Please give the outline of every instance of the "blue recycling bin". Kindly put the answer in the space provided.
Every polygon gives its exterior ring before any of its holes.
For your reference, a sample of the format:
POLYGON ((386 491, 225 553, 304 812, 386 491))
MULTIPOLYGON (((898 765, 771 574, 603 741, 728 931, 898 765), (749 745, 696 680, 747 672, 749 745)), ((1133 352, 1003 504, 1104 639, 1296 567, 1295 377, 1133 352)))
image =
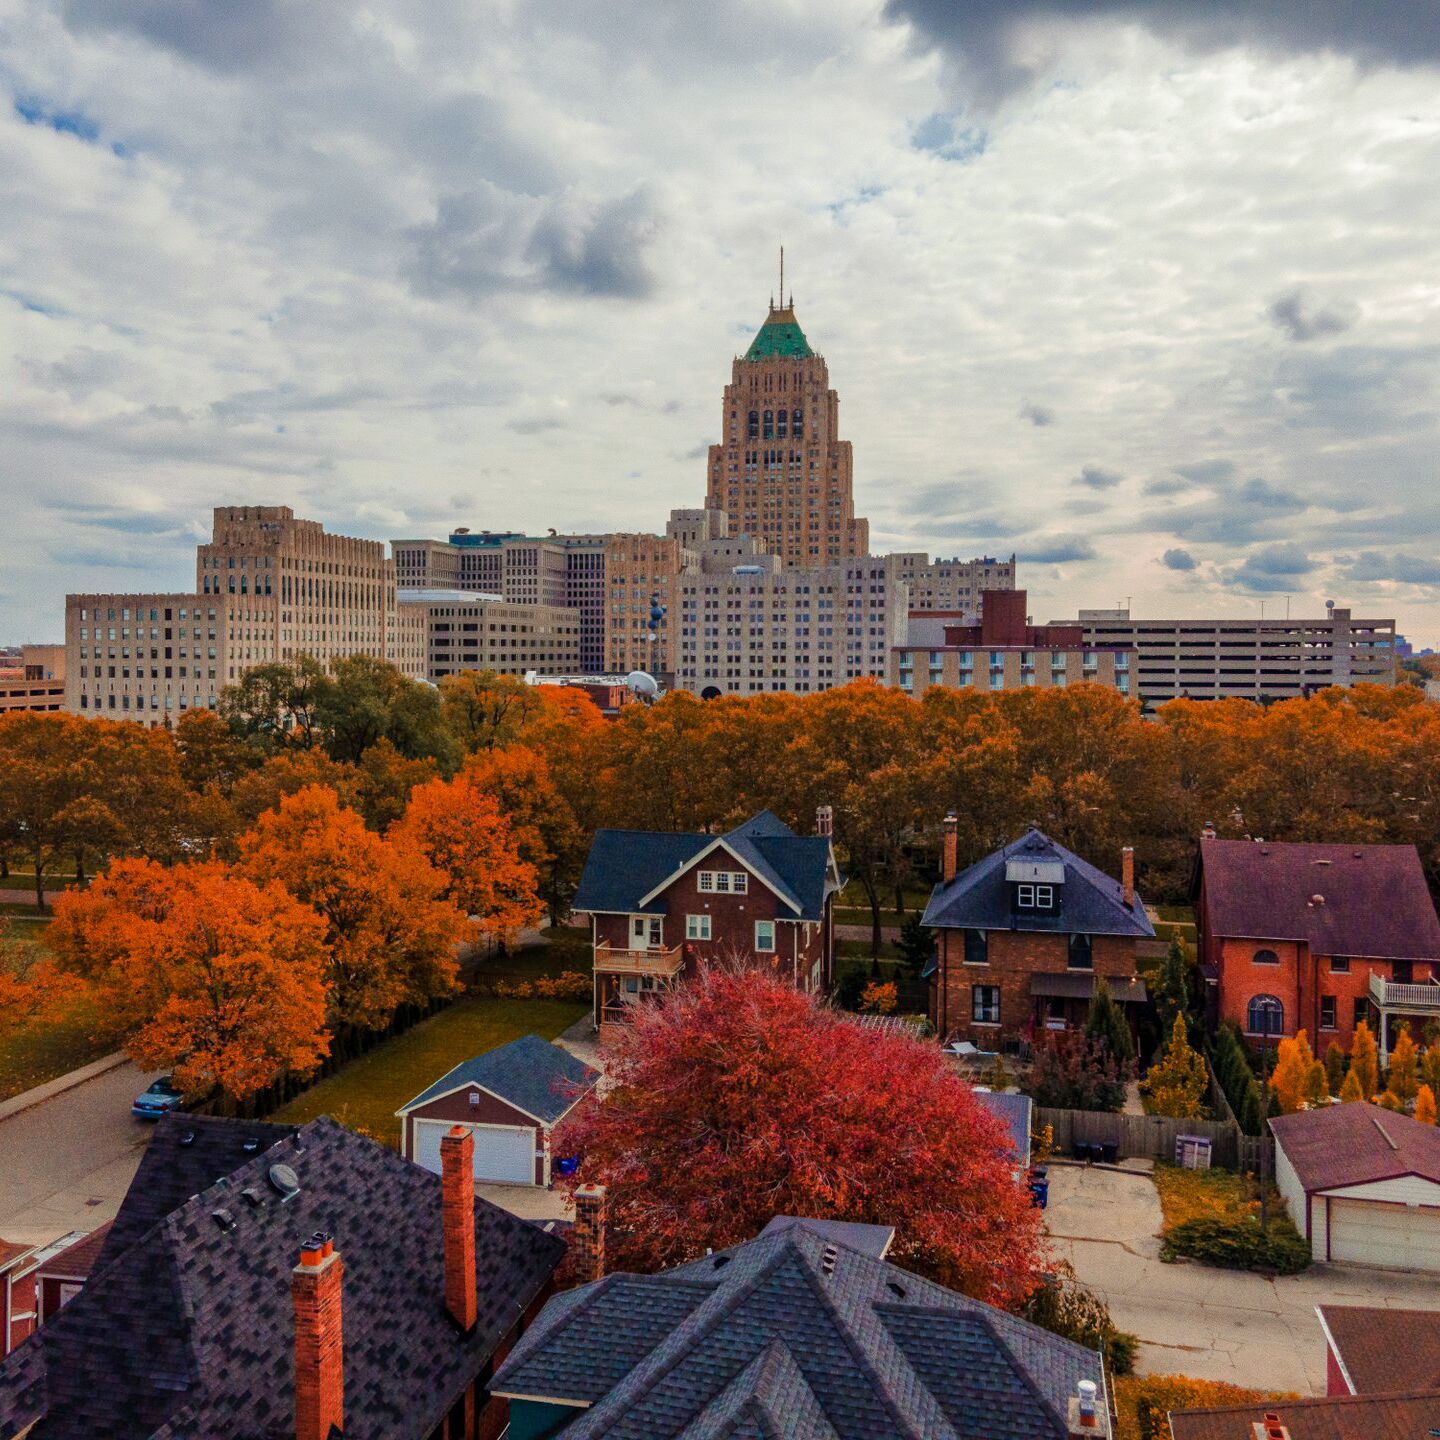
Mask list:
POLYGON ((558 1176, 569 1177, 574 1175, 578 1169, 579 1157, 560 1157, 555 1159, 553 1168, 558 1176))
POLYGON ((1028 1186, 1032 1206, 1044 1210, 1048 1205, 1048 1179, 1032 1179, 1028 1186))

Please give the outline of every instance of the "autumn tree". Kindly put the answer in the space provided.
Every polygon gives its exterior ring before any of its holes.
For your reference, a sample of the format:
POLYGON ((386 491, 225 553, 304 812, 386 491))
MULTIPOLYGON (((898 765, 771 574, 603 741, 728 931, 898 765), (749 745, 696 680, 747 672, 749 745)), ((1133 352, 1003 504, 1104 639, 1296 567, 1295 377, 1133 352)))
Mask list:
POLYGON ((388 839, 398 848, 417 855, 443 877, 443 896, 470 918, 483 937, 504 941, 540 918, 542 909, 536 893, 537 877, 534 867, 520 858, 511 827, 495 796, 477 788, 465 772, 452 781, 432 780, 415 788, 402 818, 388 831, 388 839))
POLYGON ((1282 1114, 1290 1114, 1305 1108, 1307 1101, 1307 1090, 1311 1082, 1311 1074, 1316 1062, 1305 1029, 1300 1029, 1294 1037, 1283 1039, 1279 1042, 1275 1066, 1270 1078, 1270 1088, 1277 1100, 1282 1114))
POLYGON ((452 992, 456 983, 455 949, 466 929, 463 914, 444 895, 448 882, 413 846, 394 844, 368 830, 359 814, 341 805, 333 790, 311 785, 281 799, 277 808, 260 816, 254 828, 239 838, 237 869, 259 885, 277 883, 321 916, 330 1022, 376 1029, 390 1020, 400 1003, 422 1003, 452 992))
POLYGON ((1424 1083, 1429 1086, 1433 1094, 1440 1095, 1440 1044, 1432 1043, 1428 1044, 1422 1056, 1421 1069, 1424 1083))
POLYGON ((576 1180, 607 1186, 609 1256, 616 1267, 652 1271, 752 1238, 776 1212, 894 1226, 893 1262, 992 1303, 1017 1307, 1035 1287, 1044 1261, 1039 1216, 1013 1173, 1013 1153, 1003 1127, 982 1108, 933 1046, 907 1037, 864 1030, 785 984, 752 971, 710 966, 663 1005, 641 1007, 612 1047, 607 1072, 610 1087, 602 1103, 572 1111, 553 1137, 555 1153, 583 1156, 576 1180))
POLYGON ((1345 1053, 1333 1039, 1327 1046, 1323 1063, 1326 1076, 1326 1092, 1331 1095, 1338 1095, 1346 1074, 1347 1060, 1345 1053))
POLYGON ((1149 1098, 1151 1113, 1177 1118, 1200 1118, 1204 1112, 1204 1100, 1208 1087, 1208 1077, 1203 1058, 1190 1046, 1184 1016, 1178 1013, 1174 1017, 1169 1041, 1160 1060, 1150 1068, 1141 1087, 1149 1098))
POLYGON ((521 678, 492 671, 465 671, 443 677, 439 683, 441 715, 444 725, 465 754, 502 747, 515 741, 529 718, 545 703, 536 687, 528 685, 521 678))
POLYGON ((382 833, 402 815, 416 786, 438 777, 437 763, 428 756, 407 759, 389 738, 383 738, 365 751, 355 769, 354 779, 360 810, 368 827, 382 833))
POLYGON ((1089 1007, 1086 1024, 1086 1034, 1105 1048, 1106 1052, 1122 1065, 1134 1060, 1134 1050, 1129 1025, 1122 1009, 1114 1000, 1105 978, 1096 976, 1094 992, 1089 1007))
POLYGON ((246 744, 214 711, 192 710, 181 716, 173 733, 182 781, 192 792, 202 793, 211 788, 226 796, 238 780, 261 764, 264 756, 254 747, 246 744))
POLYGON ((1352 1068, 1346 1075, 1339 1093, 1339 1098, 1342 1103, 1353 1103, 1366 1101, 1370 1097, 1365 1094, 1359 1074, 1352 1068))
POLYGON ((1375 1039, 1366 1021, 1357 1022, 1353 1035, 1350 1056, 1350 1074, 1355 1076, 1363 1097, 1367 1099, 1376 1094, 1379 1083, 1378 1048, 1375 1039))
POLYGON ((1421 1123, 1434 1126, 1437 1122, 1437 1108, 1435 1094, 1429 1085, 1421 1084, 1417 1091, 1414 1108, 1414 1118, 1421 1123))
POLYGON ((1098 1041, 1079 1031, 1050 1032, 1036 1045, 1029 1087, 1034 1102, 1042 1107, 1118 1112, 1124 1104, 1126 1086, 1131 1074, 1131 1067, 1120 1062, 1098 1041))
POLYGON ((314 1069, 326 1052, 322 927, 318 916, 275 884, 257 885, 213 861, 165 869, 145 860, 120 860, 85 892, 70 892, 58 899, 50 940, 61 966, 86 981, 126 1033, 126 1048, 142 1069, 171 1069, 180 1088, 197 1095, 215 1086, 234 1099, 246 1098, 284 1070, 304 1074, 314 1069))
POLYGON ((1390 1055, 1387 1073, 1387 1088, 1392 1091, 1403 1104, 1407 1105, 1414 1100, 1419 1086, 1419 1057, 1407 1024, 1401 1024, 1398 1036, 1390 1055))

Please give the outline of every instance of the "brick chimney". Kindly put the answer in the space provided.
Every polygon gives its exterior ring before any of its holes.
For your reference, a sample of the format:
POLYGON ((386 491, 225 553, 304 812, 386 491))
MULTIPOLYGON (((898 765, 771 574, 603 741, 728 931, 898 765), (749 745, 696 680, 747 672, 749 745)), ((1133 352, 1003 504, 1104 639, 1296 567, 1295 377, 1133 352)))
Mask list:
POLYGON ((1251 1428, 1253 1440, 1290 1440, 1290 1433, 1277 1412, 1265 1411, 1261 1422, 1253 1422, 1251 1428))
POLYGON ((468 1127, 455 1124, 441 1140, 444 1274, 444 1293, 446 1309, 464 1332, 471 1331, 477 1319, 476 1245, 474 1197, 473 1134, 468 1127))
POLYGON ((828 838, 833 835, 833 807, 828 804, 817 806, 815 832, 816 836, 828 838))
POLYGON ((1076 1393, 1069 1398, 1067 1431, 1071 1437, 1094 1437, 1098 1440, 1108 1434, 1108 1411, 1103 1411, 1099 1399, 1097 1382, 1089 1380, 1082 1380, 1077 1383, 1076 1393))
POLYGON ((1126 845, 1122 850, 1122 894, 1123 902, 1127 908, 1133 908, 1135 897, 1134 872, 1134 848, 1126 845))
POLYGON ((1215 826, 1211 821, 1206 821, 1202 829, 1201 836, 1201 840, 1208 840, 1217 838, 1217 831, 1215 826))
POLYGON ((942 879, 946 884, 955 878, 957 867, 957 845, 958 817, 954 811, 949 811, 945 817, 943 823, 943 845, 942 879))
POLYGON ((333 1428, 344 1429, 342 1291, 344 1265, 329 1236, 319 1232, 301 1248, 299 1263, 292 1272, 292 1296, 295 1331, 295 1440, 327 1440, 333 1428))
POLYGON ((606 1191, 604 1185, 587 1184, 577 1187, 574 1193, 575 1219, 571 1239, 572 1252, 571 1261, 578 1283, 584 1284, 601 1279, 605 1273, 606 1191))

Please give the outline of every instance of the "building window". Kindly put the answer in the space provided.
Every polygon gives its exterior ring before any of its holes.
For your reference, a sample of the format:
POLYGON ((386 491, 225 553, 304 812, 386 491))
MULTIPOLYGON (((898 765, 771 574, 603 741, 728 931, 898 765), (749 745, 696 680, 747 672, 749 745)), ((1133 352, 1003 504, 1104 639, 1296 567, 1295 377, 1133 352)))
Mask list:
POLYGON ((1329 969, 1331 974, 1348 974, 1350 970, 1350 957, 1331 956, 1329 962, 1329 969))
POLYGON ((980 930, 965 930, 964 935, 964 963, 972 965, 981 965, 988 964, 988 945, 987 932, 980 930))
POLYGON ((1252 958, 1254 963, 1258 965, 1276 965, 1280 964, 1278 954, 1271 949, 1263 948, 1255 950, 1252 958))
POLYGON ((686 918, 686 938, 691 941, 698 940, 710 941, 711 937, 711 916, 707 914, 689 914, 686 918))
POLYGON ((1368 999, 1364 997, 1355 997, 1353 1001, 1352 1020, 1352 1027, 1356 1027, 1363 1022, 1368 1023, 1369 1015, 1369 1008, 1368 999))
POLYGON ((1017 909, 1039 909, 1048 910, 1054 907, 1054 887, 1050 885, 1020 884, 1017 887, 1017 909))
POLYGON ((1257 995, 1250 1000, 1247 1012, 1247 1032, 1261 1036, 1278 1036, 1284 1033, 1284 1010, 1282 1002, 1272 995, 1257 995))
POLYGON ((1067 963, 1068 968, 1079 970, 1093 970, 1092 940, 1090 935, 1077 933, 1069 936, 1067 963))
POLYGON ((998 1025, 1000 1021, 1000 990, 998 986, 986 985, 974 985, 972 989, 972 1021, 977 1024, 998 1025))
POLYGON ((1337 1028, 1337 1001, 1335 996, 1322 996, 1320 1004, 1320 1029, 1325 1030, 1333 1030, 1337 1028))
POLYGON ((712 871, 699 871, 698 888, 702 893, 726 893, 743 894, 748 893, 748 874, 744 872, 712 871))
POLYGON ((775 922, 771 920, 756 920, 755 925, 755 931, 754 948, 757 953, 773 953, 775 949, 775 922))

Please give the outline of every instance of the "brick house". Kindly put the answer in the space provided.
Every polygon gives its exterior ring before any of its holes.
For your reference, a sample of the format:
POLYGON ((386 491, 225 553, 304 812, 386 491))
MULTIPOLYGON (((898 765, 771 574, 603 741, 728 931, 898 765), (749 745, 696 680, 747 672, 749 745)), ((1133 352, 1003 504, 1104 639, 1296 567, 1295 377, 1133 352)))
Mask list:
POLYGON ((0 1440, 111 1436, 140 1440, 328 1440, 336 1432, 356 1440, 496 1440, 508 1423, 508 1407, 484 1392, 492 1372, 550 1293, 568 1247, 556 1233, 474 1198, 472 1139, 463 1129, 446 1141, 440 1177, 324 1117, 298 1128, 269 1126, 260 1134, 208 1116, 163 1117, 152 1142, 162 1156, 194 1147, 239 1149, 243 1161, 135 1235, 158 1202, 132 1188, 106 1244, 115 1251, 63 1308, 0 1364, 0 1440))
POLYGON ((1230 1020, 1258 1041, 1274 1043, 1304 1027, 1320 1052, 1333 1040, 1348 1049, 1357 1021, 1367 1020, 1386 1056, 1401 1019, 1409 1019, 1416 1039, 1421 1022, 1440 1017, 1440 930, 1416 848, 1406 845, 1310 844, 1207 838, 1200 842, 1194 885, 1199 956, 1204 968, 1213 1024, 1230 1020))
POLYGON ((709 960, 737 957, 766 963, 806 992, 823 992, 831 982, 833 958, 833 896, 842 887, 833 852, 829 806, 819 809, 816 836, 799 836, 768 810, 720 835, 600 829, 595 835, 573 906, 591 917, 594 961, 594 1018, 603 1038, 606 1026, 623 1020, 629 1006, 669 989, 688 972, 709 960))
POLYGON ((91 1232, 72 1231, 61 1236, 48 1245, 28 1247, 0 1240, 0 1356, 6 1355, 61 1309, 81 1288, 97 1261, 112 1226, 108 1223, 91 1232))
POLYGON ((1137 974, 1137 947, 1155 936, 1133 881, 1133 853, 1127 846, 1122 856, 1122 879, 1119 883, 1035 828, 957 875, 955 816, 945 820, 942 877, 927 905, 922 922, 937 932, 937 954, 931 970, 930 1014, 942 1040, 963 1039, 983 1050, 1020 1049, 1038 1033, 1083 1027, 1098 976, 1133 1017, 1147 998, 1145 983, 1137 974))

